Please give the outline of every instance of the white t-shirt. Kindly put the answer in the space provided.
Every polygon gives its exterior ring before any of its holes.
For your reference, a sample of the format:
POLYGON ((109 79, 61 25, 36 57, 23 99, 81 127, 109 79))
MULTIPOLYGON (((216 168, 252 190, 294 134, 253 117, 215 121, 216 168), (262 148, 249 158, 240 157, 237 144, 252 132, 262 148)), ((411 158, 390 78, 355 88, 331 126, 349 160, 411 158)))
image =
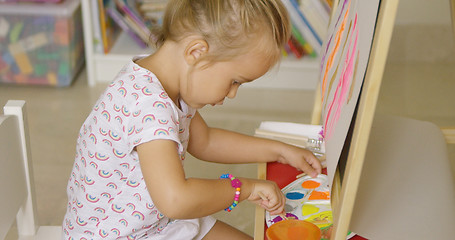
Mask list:
POLYGON ((78 139, 74 166, 67 186, 68 202, 67 211, 63 224, 65 239, 70 236, 76 239, 142 239, 152 235, 159 235, 170 221, 156 209, 146 187, 140 167, 138 155, 134 148, 140 144, 157 139, 168 139, 178 143, 178 151, 180 158, 184 159, 189 137, 189 128, 190 122, 196 111, 180 100, 180 110, 168 96, 158 79, 154 74, 131 61, 121 71, 101 96, 81 128, 78 139))

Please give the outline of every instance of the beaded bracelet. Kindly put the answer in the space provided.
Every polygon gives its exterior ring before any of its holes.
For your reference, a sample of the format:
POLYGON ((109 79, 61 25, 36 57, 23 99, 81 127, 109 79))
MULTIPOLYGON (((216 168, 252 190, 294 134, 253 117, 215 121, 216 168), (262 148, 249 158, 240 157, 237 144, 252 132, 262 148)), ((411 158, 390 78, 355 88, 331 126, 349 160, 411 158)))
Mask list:
POLYGON ((239 202, 241 187, 242 184, 240 180, 234 177, 233 175, 229 174, 224 174, 220 176, 220 179, 230 179, 231 181, 231 186, 236 189, 236 192, 234 197, 234 201, 232 204, 232 205, 225 209, 224 210, 228 212, 231 212, 233 208, 235 208, 239 202))

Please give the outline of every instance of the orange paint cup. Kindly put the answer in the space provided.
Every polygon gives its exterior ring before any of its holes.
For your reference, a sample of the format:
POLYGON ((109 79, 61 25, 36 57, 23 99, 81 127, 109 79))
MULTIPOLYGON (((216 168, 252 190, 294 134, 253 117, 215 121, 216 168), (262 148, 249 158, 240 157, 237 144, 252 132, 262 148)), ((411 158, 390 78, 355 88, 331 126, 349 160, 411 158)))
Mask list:
POLYGON ((283 220, 272 225, 267 229, 266 233, 268 240, 320 240, 321 236, 321 232, 319 228, 314 224, 307 221, 301 220, 283 220))

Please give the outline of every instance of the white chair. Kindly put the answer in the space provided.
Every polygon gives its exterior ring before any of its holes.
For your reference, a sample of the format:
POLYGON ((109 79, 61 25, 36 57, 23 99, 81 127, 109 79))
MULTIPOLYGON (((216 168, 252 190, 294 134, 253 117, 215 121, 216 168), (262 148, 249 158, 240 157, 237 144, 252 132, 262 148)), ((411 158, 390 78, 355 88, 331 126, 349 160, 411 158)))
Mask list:
MULTIPOLYGON (((350 226, 350 230, 370 239, 455 239, 455 181, 448 156, 446 141, 439 127, 432 123, 401 117, 387 116, 377 114, 373 123, 358 190, 350 226)), ((450 136, 446 136, 448 140, 450 136)))
POLYGON ((24 240, 29 239, 44 239, 49 240, 62 238, 62 230, 61 226, 39 226, 37 219, 32 165, 31 163, 25 107, 25 101, 10 100, 4 107, 4 115, 0 115, 0 218, 0 240, 5 238, 16 220, 18 239, 24 240))

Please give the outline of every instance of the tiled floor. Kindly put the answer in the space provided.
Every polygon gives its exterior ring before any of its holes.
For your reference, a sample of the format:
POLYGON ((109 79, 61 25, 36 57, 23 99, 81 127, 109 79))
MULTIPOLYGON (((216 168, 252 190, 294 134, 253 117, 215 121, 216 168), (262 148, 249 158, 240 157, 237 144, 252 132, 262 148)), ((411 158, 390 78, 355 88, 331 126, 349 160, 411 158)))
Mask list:
MULTIPOLYGON (((40 225, 60 225, 65 211, 66 197, 66 185, 73 162, 76 136, 82 123, 104 87, 104 83, 92 88, 87 86, 84 70, 70 88, 23 87, 0 85, 0 105, 4 105, 8 99, 23 99, 27 101, 28 118, 30 131, 33 164, 40 225)), ((404 116, 433 122, 441 126, 455 126, 455 80, 454 82, 455 70, 453 62, 438 61, 433 63, 423 62, 387 63, 377 111, 379 112, 404 116)), ((223 107, 207 108, 200 111, 210 125, 224 128, 249 134, 253 134, 255 128, 264 120, 285 121, 309 123, 314 93, 308 91, 290 90, 264 90, 243 88, 236 99, 228 102, 223 107)), ((256 171, 255 165, 220 165, 200 162, 188 156, 186 166, 187 176, 194 176, 212 178, 218 177, 221 173, 229 172, 239 176, 255 177, 256 171)), ((249 203, 241 203, 238 209, 229 214, 222 212, 216 214, 217 217, 251 234, 253 227, 254 206, 249 203)), ((455 148, 453 145, 448 147, 451 160, 455 166, 455 148)))

